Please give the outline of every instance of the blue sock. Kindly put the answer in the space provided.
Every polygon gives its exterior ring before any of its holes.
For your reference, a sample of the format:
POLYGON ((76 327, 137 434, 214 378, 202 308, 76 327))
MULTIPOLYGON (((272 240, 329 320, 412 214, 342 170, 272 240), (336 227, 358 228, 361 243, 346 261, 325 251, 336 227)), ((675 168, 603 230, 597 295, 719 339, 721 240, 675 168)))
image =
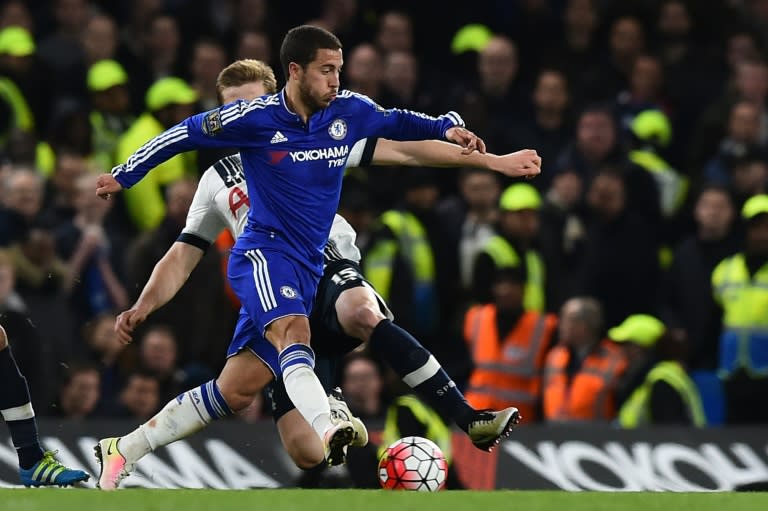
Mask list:
POLYGON ((305 365, 314 370, 315 358, 314 352, 310 346, 299 343, 294 343, 289 345, 280 352, 278 356, 278 362, 280 366, 281 373, 284 375, 291 367, 305 365))
POLYGON ((19 370, 9 347, 0 350, 0 396, 0 411, 10 431, 13 444, 16 449, 20 467, 24 469, 29 469, 43 457, 44 452, 40 444, 32 406, 26 380, 19 370))
MULTIPOLYGON (((219 419, 231 415, 233 413, 224 399, 214 379, 191 391, 194 403, 195 394, 199 392, 206 412, 211 419, 219 419)), ((181 401, 183 394, 177 397, 177 400, 181 401)))
POLYGON ((386 318, 380 322, 374 329, 369 342, 371 352, 388 364, 402 379, 412 389, 443 416, 453 419, 464 431, 475 415, 475 410, 468 404, 463 395, 435 358, 410 334, 386 318))

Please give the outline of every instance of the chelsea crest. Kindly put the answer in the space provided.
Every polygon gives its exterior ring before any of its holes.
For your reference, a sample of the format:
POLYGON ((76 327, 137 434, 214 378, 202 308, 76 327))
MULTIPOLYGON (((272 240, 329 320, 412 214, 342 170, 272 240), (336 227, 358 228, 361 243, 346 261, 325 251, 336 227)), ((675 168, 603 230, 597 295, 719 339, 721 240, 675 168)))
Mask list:
POLYGON ((345 121, 341 119, 335 119, 330 125, 328 129, 329 134, 333 139, 337 140, 341 140, 345 138, 347 133, 347 126, 345 121))

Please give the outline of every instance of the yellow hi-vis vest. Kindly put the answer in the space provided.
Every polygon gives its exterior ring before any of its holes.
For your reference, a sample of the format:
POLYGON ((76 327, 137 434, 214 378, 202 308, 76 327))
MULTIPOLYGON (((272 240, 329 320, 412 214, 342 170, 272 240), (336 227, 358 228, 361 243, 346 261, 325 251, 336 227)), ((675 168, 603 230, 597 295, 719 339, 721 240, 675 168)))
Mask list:
MULTIPOLYGON (((165 198, 163 192, 163 187, 182 178, 187 175, 192 175, 195 168, 194 159, 194 151, 177 155, 160 164, 145 176, 142 180, 123 192, 127 211, 135 226, 142 231, 152 230, 161 223, 166 214, 165 198)), ((139 117, 119 139, 116 152, 116 161, 123 164, 132 154, 136 150, 149 140, 163 132, 163 127, 151 113, 146 112, 139 117)))
POLYGON ((380 222, 390 228, 397 240, 384 240, 376 243, 366 255, 364 263, 366 277, 382 297, 387 300, 390 294, 393 275, 394 259, 398 250, 411 269, 417 288, 421 286, 433 286, 435 277, 435 266, 433 253, 424 228, 419 220, 412 214, 406 211, 390 210, 381 215, 380 222))
POLYGON ((682 398, 686 406, 693 425, 697 427, 706 427, 706 419, 698 389, 688 375, 683 367, 676 361, 662 361, 655 365, 647 375, 643 382, 630 396, 621 408, 618 415, 619 424, 624 428, 633 428, 653 424, 653 419, 650 415, 650 402, 652 386, 657 382, 662 381, 673 387, 682 398))
POLYGON ((16 85, 11 79, 4 77, 0 77, 0 96, 7 102, 11 109, 12 117, 12 126, 26 132, 31 132, 34 128, 34 119, 27 102, 22 93, 16 85))
POLYGON ((721 377, 726 377, 742 367, 751 375, 757 377, 768 377, 768 264, 764 264, 751 278, 743 252, 722 260, 712 272, 712 282, 714 297, 723 309, 723 326, 720 338, 720 354, 719 373, 721 377))
POLYGON ((379 458, 389 445, 404 436, 411 436, 409 432, 404 433, 399 430, 398 426, 397 407, 408 408, 416 419, 425 426, 424 437, 436 443, 443 453, 447 462, 451 463, 452 449, 451 443, 452 439, 451 431, 440 416, 431 408, 423 403, 418 397, 411 395, 404 395, 397 398, 393 404, 389 407, 382 436, 382 443, 378 451, 379 458))
POLYGON ((664 217, 671 217, 680 209, 684 202, 688 191, 688 179, 677 171, 666 161, 653 151, 640 149, 629 152, 629 159, 652 174, 656 181, 660 195, 659 194, 661 211, 664 217))
MULTIPOLYGON (((525 259, 527 271, 524 291, 524 309, 540 312, 545 312, 545 273, 544 264, 539 254, 532 249, 525 252, 525 259)), ((498 235, 494 235, 487 242, 483 249, 493 260, 498 269, 516 267, 520 266, 520 258, 515 249, 506 239, 498 235)))

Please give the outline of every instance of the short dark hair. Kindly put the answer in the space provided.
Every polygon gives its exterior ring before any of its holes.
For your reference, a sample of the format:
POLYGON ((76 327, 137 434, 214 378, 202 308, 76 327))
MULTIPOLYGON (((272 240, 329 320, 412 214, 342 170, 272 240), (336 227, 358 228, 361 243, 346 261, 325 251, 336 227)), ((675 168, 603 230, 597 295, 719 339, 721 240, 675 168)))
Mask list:
POLYGON ((315 59, 317 50, 321 49, 342 50, 342 45, 339 39, 332 33, 320 27, 309 25, 303 25, 290 29, 283 40, 280 51, 280 59, 286 81, 289 76, 288 68, 290 63, 295 62, 304 68, 315 59))

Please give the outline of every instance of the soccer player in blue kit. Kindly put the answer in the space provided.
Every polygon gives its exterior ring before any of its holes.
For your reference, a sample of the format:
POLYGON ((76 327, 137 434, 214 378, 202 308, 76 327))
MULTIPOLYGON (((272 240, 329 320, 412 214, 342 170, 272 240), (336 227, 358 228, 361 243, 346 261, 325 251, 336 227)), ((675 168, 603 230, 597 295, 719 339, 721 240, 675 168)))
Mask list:
MULTIPOLYGON (((328 461, 343 457, 343 450, 353 439, 354 431, 350 421, 332 421, 327 397, 314 372, 308 317, 323 266, 323 251, 336 210, 346 159, 352 144, 368 136, 400 140, 444 139, 460 144, 468 152, 485 150, 482 141, 463 127, 460 117, 453 112, 437 118, 402 110, 385 110, 363 96, 339 89, 339 74, 343 62, 340 42, 333 34, 317 27, 303 26, 288 31, 281 48, 281 60, 288 83, 281 92, 248 102, 239 101, 189 118, 146 143, 123 164, 114 168, 112 176, 124 188, 130 187, 158 164, 176 154, 201 147, 239 147, 251 205, 247 226, 232 250, 227 276, 243 306, 228 354, 230 371, 223 370, 219 378, 200 387, 194 398, 201 399, 210 418, 222 417, 251 397, 237 394, 232 378, 248 378, 250 350, 280 374, 291 400, 325 444, 328 461), (263 335, 272 346, 257 340, 263 335)), ((97 194, 106 195, 113 192, 100 180, 97 194)))

